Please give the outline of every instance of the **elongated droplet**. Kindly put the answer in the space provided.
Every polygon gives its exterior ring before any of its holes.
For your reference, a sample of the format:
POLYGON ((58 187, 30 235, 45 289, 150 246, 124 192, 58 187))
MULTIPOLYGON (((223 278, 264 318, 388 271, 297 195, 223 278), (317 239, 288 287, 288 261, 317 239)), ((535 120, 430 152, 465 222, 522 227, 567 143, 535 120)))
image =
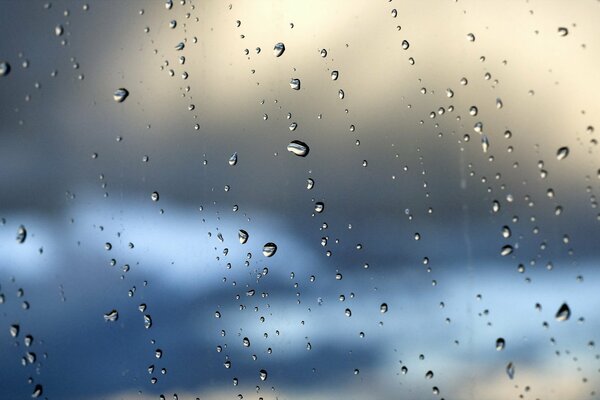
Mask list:
POLYGON ((565 321, 569 319, 571 315, 571 312, 569 306, 565 303, 563 303, 558 310, 555 316, 556 320, 559 321, 565 321))
POLYGON ((244 244, 248 241, 249 235, 245 230, 240 229, 238 233, 239 242, 242 244, 244 244))
POLYGON ((230 166, 234 166, 236 165, 238 160, 238 156, 237 152, 234 152, 230 158, 229 157, 229 161, 228 161, 230 166))
POLYGON ((113 309, 107 313, 104 314, 104 317, 105 321, 109 322, 113 322, 118 320, 119 314, 118 316, 118 311, 113 309))
POLYGON ((275 243, 271 242, 267 243, 263 246, 263 255, 266 257, 271 257, 275 254, 277 250, 277 246, 275 243))
POLYGON ((181 42, 179 43, 175 46, 175 48, 178 52, 179 51, 183 50, 185 48, 185 44, 182 42, 181 42))
POLYGON ((22 225, 20 225, 17 231, 16 239, 17 243, 22 244, 26 240, 27 236, 27 232, 26 228, 22 225))
POLYGON ((309 148, 307 144, 303 142, 297 140, 293 140, 288 144, 287 149, 290 152, 298 156, 303 157, 307 156, 309 152, 309 148))
POLYGON ((280 43, 275 44, 273 51, 273 53, 276 57, 280 57, 285 51, 285 47, 284 43, 278 42, 280 43))
POLYGON ((498 351, 502 351, 505 347, 505 340, 502 338, 498 338, 496 341, 496 350, 498 351))
POLYGON ((483 135, 481 139, 482 147, 482 149, 484 153, 488 153, 487 152, 489 148, 489 140, 487 136, 485 135, 483 135))
POLYGON ((42 385, 38 384, 36 384, 33 392, 31 395, 32 398, 39 398, 43 393, 43 389, 42 385))
POLYGON ((569 148, 565 146, 563 147, 562 147, 557 150, 557 154, 556 156, 558 160, 562 160, 566 158, 569 154, 569 148))
POLYGON ((515 369, 513 363, 511 362, 509 362, 506 367, 506 372, 509 378, 512 379, 514 378, 515 369))
POLYGON ((296 78, 292 78, 290 81, 290 87, 294 90, 300 90, 301 84, 300 80, 296 78))
POLYGON ((128 97, 129 93, 127 89, 123 88, 118 88, 114 93, 113 98, 116 102, 121 103, 128 97))
POLYGON ((500 254, 503 256, 507 256, 513 253, 513 247, 510 245, 506 245, 502 247, 501 252, 500 254))

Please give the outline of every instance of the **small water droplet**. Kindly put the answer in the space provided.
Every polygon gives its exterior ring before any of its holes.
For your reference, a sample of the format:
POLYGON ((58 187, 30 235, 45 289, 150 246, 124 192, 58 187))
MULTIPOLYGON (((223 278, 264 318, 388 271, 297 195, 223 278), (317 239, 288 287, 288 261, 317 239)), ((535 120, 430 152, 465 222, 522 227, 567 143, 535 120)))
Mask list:
POLYGON ((159 201, 160 195, 159 197, 159 193, 155 191, 151 193, 151 199, 154 203, 155 202, 159 201))
POLYGON ((322 213, 324 210, 324 203, 322 202, 319 202, 315 203, 314 211, 317 213, 322 213))
POLYGON ((468 41, 473 42, 475 41, 475 35, 472 33, 468 33, 467 36, 468 41))
POLYGON ((129 93, 127 89, 123 88, 118 88, 114 93, 113 98, 115 102, 121 103, 128 97, 129 93))
POLYGON ((380 306, 380 312, 382 313, 386 313, 388 310, 388 305, 386 303, 382 303, 380 306))
POLYGON ((559 321, 566 321, 570 318, 571 314, 571 311, 567 303, 563 303, 558 310, 555 316, 556 320, 559 321))
POLYGON ((312 178, 308 178, 307 181, 307 187, 305 187, 309 190, 311 190, 314 186, 314 180, 312 178))
POLYGON ((175 50, 180 51, 184 49, 185 48, 185 44, 183 42, 179 42, 175 47, 175 50))
POLYGON ((300 80, 296 78, 292 78, 290 81, 290 87, 294 90, 300 90, 301 84, 300 80))
POLYGON ((238 232, 239 243, 244 244, 248 241, 249 235, 246 230, 240 229, 238 232))
POLYGON ((338 92, 338 96, 340 99, 344 99, 345 95, 344 91, 341 88, 338 92))
POLYGON ((60 24, 56 26, 54 30, 55 36, 62 36, 64 32, 62 25, 61 26, 60 24))
POLYGON ((244 337, 243 340, 243 346, 246 347, 250 347, 250 340, 246 337, 244 337))
POLYGON ((556 155, 557 160, 562 160, 566 158, 569 154, 569 148, 566 146, 565 146, 558 149, 556 155))
POLYGON ((410 47, 410 43, 406 40, 403 40, 401 45, 404 50, 406 50, 410 47))
POLYGON ((506 372, 509 378, 512 379, 514 378, 515 369, 513 363, 511 362, 509 362, 506 367, 506 372))
POLYGON ((322 49, 320 52, 321 57, 324 58, 327 56, 327 51, 326 49, 322 49))
POLYGON ((434 375, 433 371, 430 370, 426 372, 425 377, 427 379, 431 379, 435 376, 434 375))
POLYGON ((104 320, 108 322, 113 322, 118 320, 119 315, 117 310, 114 309, 104 314, 104 320))
POLYGON ((20 326, 16 324, 12 324, 14 325, 11 325, 9 330, 11 337, 13 337, 14 338, 18 336, 20 330, 20 326))
POLYGON ((275 243, 271 242, 264 244, 262 252, 265 257, 271 257, 275 254, 277 250, 277 246, 275 243))
POLYGON ((337 80, 339 76, 339 72, 336 70, 335 70, 331 72, 331 80, 335 81, 336 80, 337 80))
POLYGON ((237 152, 234 152, 229 159, 228 162, 230 166, 235 166, 237 164, 238 160, 238 156, 237 152))
POLYGON ((266 370, 262 369, 259 372, 259 376, 261 381, 263 381, 267 380, 268 374, 266 370))
POLYGON ((563 37, 568 35, 568 29, 565 27, 558 27, 558 34, 563 37))
POLYGON ((345 311, 345 315, 348 317, 351 317, 352 313, 350 309, 348 307, 345 311))
POLYGON ((275 44, 273 51, 273 53, 276 57, 280 57, 285 51, 285 47, 284 43, 278 42, 280 43, 275 44))
POLYGON ((482 149, 484 153, 487 153, 488 150, 490 145, 489 143, 489 139, 488 139, 487 135, 483 135, 481 139, 482 149))
POLYGON ((287 149, 290 152, 298 156, 303 157, 307 156, 309 152, 309 148, 307 144, 303 142, 297 140, 293 140, 288 144, 287 149))

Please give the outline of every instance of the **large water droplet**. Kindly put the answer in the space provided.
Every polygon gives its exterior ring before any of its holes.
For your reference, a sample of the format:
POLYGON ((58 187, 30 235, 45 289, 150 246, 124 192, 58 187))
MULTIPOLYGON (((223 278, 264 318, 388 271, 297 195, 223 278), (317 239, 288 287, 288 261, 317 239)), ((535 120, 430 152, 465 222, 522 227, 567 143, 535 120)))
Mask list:
POLYGON ((557 321, 565 321, 569 319, 571 314, 571 312, 569 306, 565 303, 563 303, 558 310, 555 316, 555 317, 557 321))
POLYGON ((293 140, 288 144, 287 149, 290 152, 296 155, 301 157, 305 157, 309 152, 309 148, 307 144, 303 142, 297 140, 293 140))
POLYGON ((238 156, 237 152, 234 152, 229 159, 228 162, 230 166, 235 166, 237 164, 238 160, 238 156))
POLYGON ((118 320, 119 315, 117 310, 114 309, 104 314, 104 317, 105 321, 109 322, 113 322, 118 320))
POLYGON ((505 340, 502 338, 498 338, 496 341, 496 350, 498 351, 502 351, 505 347, 505 340))
POLYGON ((562 160, 566 158, 569 154, 569 148, 565 146, 558 149, 556 154, 557 160, 562 160))
POLYGON ((55 27, 54 32, 56 36, 62 36, 64 31, 63 27, 60 24, 55 27))
POLYGON ((8 62, 0 62, 0 77, 5 76, 9 74, 11 70, 11 66, 10 65, 8 62))
POLYGON ((263 255, 266 257, 271 257, 275 254, 277 250, 277 246, 275 243, 271 242, 267 243, 263 246, 263 255))
POLYGON ((118 88, 114 93, 113 98, 116 102, 121 103, 128 97, 129 93, 127 89, 123 88, 118 88))
POLYGON ((280 43, 275 44, 273 51, 273 53, 276 57, 280 57, 285 51, 285 47, 284 43, 278 42, 280 43))
POLYGON ((244 244, 248 241, 249 235, 247 232, 247 231, 241 229, 238 232, 239 243, 244 244))
POLYGON ((294 90, 300 90, 301 84, 300 80, 297 78, 292 78, 290 81, 290 87, 294 90))
POLYGON ((150 329, 152 326, 152 319, 150 315, 144 315, 144 325, 145 329, 150 329))
POLYGON ((246 347, 250 347, 250 340, 246 337, 244 337, 243 340, 243 346, 246 347))
POLYGON ((265 381, 267 379, 268 375, 267 371, 263 369, 262 368, 259 372, 260 379, 261 381, 265 381))
POLYGON ((382 313, 386 313, 388 310, 388 305, 386 303, 382 303, 380 306, 380 312, 382 313))
POLYGON ((16 239, 17 243, 22 244, 26 240, 27 236, 27 232, 26 228, 22 225, 20 225, 17 231, 16 239))

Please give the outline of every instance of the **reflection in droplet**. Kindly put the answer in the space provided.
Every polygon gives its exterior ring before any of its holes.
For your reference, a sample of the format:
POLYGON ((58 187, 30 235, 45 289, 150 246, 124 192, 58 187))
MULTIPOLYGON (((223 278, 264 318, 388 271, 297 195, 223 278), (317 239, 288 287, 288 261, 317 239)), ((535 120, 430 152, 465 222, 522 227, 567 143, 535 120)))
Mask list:
POLYGON ((566 158, 569 154, 569 148, 565 146, 558 149, 556 154, 557 160, 562 160, 566 158))
POLYGON ((129 93, 127 89, 123 88, 118 88, 114 93, 113 98, 116 102, 120 103, 122 102, 128 97, 129 93))
POLYGON ((104 314, 104 317, 105 321, 109 322, 113 322, 118 320, 119 315, 117 310, 114 309, 104 314))
POLYGON ((309 152, 309 148, 307 144, 303 142, 297 140, 293 140, 288 144, 287 149, 290 152, 296 155, 301 157, 305 157, 309 152))
POLYGON ((280 42, 274 45, 273 53, 276 57, 280 57, 285 51, 285 45, 282 43, 280 42))
POLYGON ((563 303, 558 310, 555 316, 555 317, 557 321, 565 321, 569 319, 571 315, 571 311, 567 303, 563 303))
POLYGON ((263 255, 266 257, 271 257, 275 254, 277 250, 277 246, 275 243, 271 242, 267 243, 263 246, 263 255))
POLYGON ((248 241, 249 235, 246 230, 240 229, 238 232, 239 243, 244 244, 248 241))

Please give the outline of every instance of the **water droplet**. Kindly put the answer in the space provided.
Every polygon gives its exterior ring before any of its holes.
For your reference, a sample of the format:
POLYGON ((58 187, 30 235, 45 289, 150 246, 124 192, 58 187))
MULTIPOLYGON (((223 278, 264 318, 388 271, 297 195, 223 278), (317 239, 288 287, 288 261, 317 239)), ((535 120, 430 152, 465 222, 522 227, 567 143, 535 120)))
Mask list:
POLYGON ((511 235, 511 231, 509 227, 507 226, 503 226, 502 231, 502 236, 505 238, 509 238, 511 235))
POLYGON ((13 338, 18 336, 20 330, 20 326, 16 324, 12 325, 11 324, 9 331, 12 338, 13 336, 13 338))
POLYGON ((505 347, 505 340, 502 338, 498 338, 496 341, 496 350, 498 351, 502 351, 505 347))
POLYGON ((171 20, 169 24, 169 26, 172 30, 173 29, 177 26, 177 21, 175 20, 171 20))
POLYGON ((17 243, 22 244, 26 240, 27 236, 27 232, 26 228, 22 225, 20 225, 17 231, 16 239, 17 243))
POLYGON ((314 180, 312 178, 308 178, 307 181, 307 187, 305 187, 309 190, 311 190, 314 186, 314 180))
POLYGON ((569 148, 565 146, 558 149, 556 154, 557 160, 562 160, 566 158, 569 154, 569 148))
POLYGON ((56 26, 54 30, 55 36, 62 36, 64 32, 62 25, 61 26, 60 24, 56 26))
POLYGON ((558 34, 563 37, 568 35, 568 29, 565 27, 558 27, 558 34))
POLYGON ((8 75, 10 73, 11 67, 9 63, 7 62, 0 62, 0 77, 8 75))
POLYGON ((294 90, 300 90, 301 84, 300 80, 296 78, 292 78, 290 81, 290 87, 294 90))
POLYGON ((288 144, 287 149, 290 152, 296 155, 301 157, 305 157, 309 152, 309 147, 303 142, 297 140, 293 140, 288 144))
POLYGON ((114 93, 113 98, 116 102, 121 103, 128 97, 129 93, 127 89, 123 88, 118 88, 114 93))
POLYGON ((241 229, 238 232, 239 243, 244 244, 248 241, 249 235, 247 232, 247 231, 241 229))
POLYGON ((321 57, 324 58, 327 56, 327 51, 326 49, 322 49, 320 52, 321 57))
POLYGON ((481 139, 482 147, 483 152, 486 154, 489 148, 489 140, 487 136, 488 135, 483 135, 481 139))
POLYGON ((345 311, 345 315, 348 317, 351 317, 352 313, 350 309, 348 307, 345 311))
POLYGON ((230 166, 235 166, 237 164, 238 160, 238 156, 237 152, 234 152, 229 159, 228 162, 230 166))
POLYGON ((433 371, 430 370, 426 372, 425 377, 427 379, 431 379, 435 376, 434 375, 433 371))
POLYGON ((36 384, 34 388, 34 390, 31 395, 32 398, 36 398, 40 397, 43 393, 43 389, 42 385, 38 384, 36 384))
POLYGON ((468 35, 467 33, 467 37, 468 41, 473 42, 475 41, 475 35, 473 33, 469 33, 468 35))
POLYGON ((277 250, 277 246, 275 243, 271 242, 268 243, 267 243, 263 246, 263 250, 262 252, 265 257, 271 257, 275 254, 277 250))
POLYGON ((558 310, 555 316, 555 317, 557 321, 565 321, 569 319, 571 315, 571 311, 569 307, 566 303, 563 303, 558 310))
POLYGON ((339 76, 339 72, 335 70, 331 72, 331 80, 335 81, 336 80, 337 80, 339 76))
POLYGON ((260 379, 261 381, 265 381, 267 378, 268 374, 266 370, 262 369, 259 372, 260 379))
POLYGON ((243 346, 246 347, 250 347, 250 340, 246 337, 244 337, 243 340, 243 346))
POLYGON ((502 247, 501 252, 500 251, 501 256, 507 256, 513 253, 513 247, 510 245, 506 245, 502 247))
POLYGON ((392 17, 395 18, 396 18, 398 13, 397 9, 393 9, 391 12, 392 17))
POLYGON ((144 315, 144 325, 145 329, 150 329, 152 326, 152 319, 150 315, 144 315))
POLYGON ((402 43, 402 47, 405 51, 406 50, 410 47, 410 43, 406 40, 403 40, 402 43))
POLYGON ((274 45, 273 53, 276 57, 280 57, 285 51, 285 45, 282 43, 280 42, 274 45))
POLYGON ((401 369, 402 374, 405 375, 407 374, 408 370, 408 369, 406 366, 402 366, 401 369))
POLYGON ((509 378, 512 379, 514 378, 515 369, 513 363, 511 362, 509 362, 506 367, 506 372, 509 378))
POLYGON ((118 311, 114 309, 104 314, 104 320, 108 322, 113 322, 118 320, 118 311))
POLYGON ((289 130, 291 131, 295 131, 298 125, 296 122, 292 122, 289 126, 289 130))
POLYGON ((340 99, 344 99, 345 95, 344 91, 341 88, 338 92, 338 96, 340 99))
POLYGON ((315 203, 314 211, 317 213, 322 213, 324 210, 324 203, 322 202, 319 202, 315 203))
POLYGON ((380 306, 380 312, 382 313, 386 313, 388 310, 388 305, 386 303, 382 303, 380 306))
POLYGON ((503 107, 503 103, 501 99, 499 98, 497 98, 496 101, 496 107, 497 109, 501 109, 503 107))
POLYGON ((476 116, 478 114, 478 110, 476 106, 471 106, 469 110, 469 114, 472 116, 476 116))
POLYGON ((175 50, 180 51, 184 49, 185 48, 185 44, 183 42, 179 42, 175 47, 175 50))
POLYGON ((159 201, 160 195, 159 197, 159 193, 155 191, 151 193, 151 199, 154 203, 155 202, 159 201))

